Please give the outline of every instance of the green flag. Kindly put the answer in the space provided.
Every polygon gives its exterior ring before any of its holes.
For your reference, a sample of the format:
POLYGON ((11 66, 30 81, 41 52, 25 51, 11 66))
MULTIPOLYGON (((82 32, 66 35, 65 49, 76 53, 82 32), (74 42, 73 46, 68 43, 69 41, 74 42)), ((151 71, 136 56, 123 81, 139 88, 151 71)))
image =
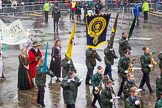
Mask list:
POLYGON ((112 31, 110 39, 110 45, 112 49, 114 41, 117 25, 117 22, 119 13, 119 11, 116 16, 116 18, 114 24, 112 28, 112 31))
POLYGON ((130 30, 129 29, 128 40, 129 40, 133 33, 134 28, 135 26, 136 20, 136 16, 135 16, 132 23, 130 30))

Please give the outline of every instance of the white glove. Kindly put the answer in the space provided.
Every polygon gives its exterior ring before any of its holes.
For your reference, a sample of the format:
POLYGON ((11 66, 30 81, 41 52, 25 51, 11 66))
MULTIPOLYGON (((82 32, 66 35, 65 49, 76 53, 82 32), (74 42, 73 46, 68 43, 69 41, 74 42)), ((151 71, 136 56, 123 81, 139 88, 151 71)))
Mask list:
POLYGON ((110 51, 113 51, 113 48, 110 48, 110 51))
POLYGON ((128 70, 125 70, 125 73, 128 73, 128 70))
POLYGON ((81 82, 83 81, 83 78, 82 78, 78 81, 81 82))
POLYGON ((68 79, 67 83, 68 81, 68 84, 71 80, 72 79, 68 79))
POLYGON ((74 77, 70 80, 75 81, 74 77))
POLYGON ((113 102, 113 99, 110 99, 110 102, 113 102))
POLYGON ((95 87, 95 90, 98 90, 98 87, 95 87))
POLYGON ((135 105, 139 105, 140 103, 137 99, 135 102, 135 105))
POLYGON ((70 64, 70 60, 66 63, 70 64))
POLYGON ((151 64, 147 65, 151 68, 154 66, 151 64))

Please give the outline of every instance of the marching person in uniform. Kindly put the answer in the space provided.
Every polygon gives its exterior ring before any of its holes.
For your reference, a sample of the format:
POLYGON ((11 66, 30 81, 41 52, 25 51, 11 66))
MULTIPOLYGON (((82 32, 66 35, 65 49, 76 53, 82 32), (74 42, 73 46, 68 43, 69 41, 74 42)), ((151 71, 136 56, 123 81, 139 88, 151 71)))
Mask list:
POLYGON ((115 53, 114 49, 110 47, 110 42, 108 39, 108 44, 106 48, 104 50, 105 57, 104 58, 105 63, 106 67, 105 70, 104 75, 109 75, 110 80, 113 81, 114 81, 112 77, 112 70, 111 65, 115 64, 114 63, 114 58, 117 59, 118 58, 116 54, 115 53))
POLYGON ((122 37, 119 41, 119 53, 121 57, 124 56, 124 52, 128 50, 131 50, 130 44, 129 44, 127 39, 128 35, 124 32, 122 33, 122 37))
POLYGON ((58 27, 59 19, 61 18, 60 14, 60 10, 57 5, 55 5, 52 12, 52 16, 54 25, 54 32, 57 31, 58 33, 58 27))
POLYGON ((67 76, 63 79, 61 83, 61 87, 63 88, 63 93, 64 101, 67 106, 66 108, 75 108, 75 105, 78 91, 78 87, 81 85, 82 79, 79 79, 75 74, 75 70, 70 70, 72 71, 69 71, 67 76))
POLYGON ((91 80, 93 88, 93 93, 94 97, 91 105, 93 108, 97 108, 95 105, 96 101, 98 100, 99 105, 101 106, 101 102, 99 94, 102 87, 102 75, 104 70, 103 69, 101 66, 98 66, 97 69, 97 73, 92 76, 92 80, 91 80))
POLYGON ((31 74, 32 79, 35 86, 35 69, 37 65, 38 64, 40 59, 42 56, 42 54, 40 50, 39 49, 40 44, 37 44, 39 43, 35 41, 34 43, 33 41, 33 45, 30 47, 32 47, 29 51, 28 53, 29 57, 29 71, 31 74))
POLYGON ((127 77, 128 78, 124 83, 123 87, 124 101, 130 96, 130 89, 131 87, 135 87, 134 75, 130 74, 128 74, 127 77))
POLYGON ((73 63, 72 59, 69 59, 65 54, 65 58, 61 60, 62 74, 62 76, 63 78, 67 76, 69 71, 71 70, 75 71, 76 74, 76 70, 73 63))
POLYGON ((44 89, 46 82, 46 74, 48 69, 47 68, 46 72, 41 72, 41 69, 43 65, 44 60, 42 58, 41 60, 40 58, 39 63, 36 67, 36 79, 35 77, 36 84, 38 88, 37 103, 41 105, 42 107, 43 108, 45 107, 44 101, 44 97, 45 89, 44 89))
POLYGON ((131 87, 130 90, 130 95, 126 100, 126 104, 125 108, 143 108, 143 106, 142 99, 137 96, 138 94, 137 92, 137 88, 135 87, 131 87))
POLYGON ((159 94, 160 98, 159 96, 159 100, 156 102, 156 107, 154 108, 162 108, 162 91, 160 91, 159 94))
POLYGON ((45 14, 45 22, 48 23, 48 15, 50 8, 48 0, 46 0, 46 1, 43 7, 43 10, 45 14))
MULTIPOLYGON (((157 96, 156 104, 161 97, 161 94, 159 93, 162 93, 162 52, 160 52, 158 56, 159 60, 160 60, 159 65, 160 71, 160 75, 157 77, 156 82, 156 98, 157 96)), ((154 107, 157 108, 157 107, 158 106, 154 107)))
POLYGON ((151 67, 152 69, 153 65, 149 63, 151 63, 150 51, 149 47, 143 47, 144 55, 143 54, 140 58, 141 66, 142 69, 140 70, 144 73, 143 74, 140 84, 139 88, 144 90, 143 87, 145 83, 146 83, 149 89, 150 93, 150 94, 154 92, 151 87, 150 83, 149 74, 151 71, 151 67))
POLYGON ((100 96, 101 102, 101 108, 113 108, 113 101, 115 101, 113 98, 115 97, 115 93, 112 86, 112 82, 113 81, 109 80, 105 83, 105 87, 101 92, 100 96))
POLYGON ((130 52, 129 51, 125 51, 125 55, 122 57, 120 59, 118 63, 118 72, 119 76, 123 79, 122 80, 118 93, 118 95, 120 98, 123 91, 123 87, 124 83, 127 79, 128 69, 130 62, 130 52))
POLYGON ((91 85, 89 82, 92 78, 94 68, 96 65, 96 59, 101 62, 101 58, 100 57, 96 51, 96 50, 91 49, 93 48, 88 48, 86 51, 86 64, 88 71, 87 72, 86 79, 86 83, 87 85, 91 85))

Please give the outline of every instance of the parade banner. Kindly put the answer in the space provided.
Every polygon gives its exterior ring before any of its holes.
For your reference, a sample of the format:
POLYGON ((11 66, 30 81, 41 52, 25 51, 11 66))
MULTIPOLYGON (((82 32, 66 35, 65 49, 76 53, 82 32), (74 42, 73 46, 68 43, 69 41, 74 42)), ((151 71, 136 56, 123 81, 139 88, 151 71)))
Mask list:
POLYGON ((112 28, 112 31, 110 39, 110 47, 113 48, 113 45, 116 31, 118 18, 119 14, 119 11, 116 16, 116 18, 114 24, 112 28))
POLYGON ((14 45, 24 43, 27 41, 28 37, 27 38, 25 30, 20 20, 19 19, 15 21, 8 26, 1 20, 0 21, 0 32, 1 36, 0 39, 3 44, 14 45))
POLYGON ((68 59, 71 59, 72 49, 74 37, 76 25, 76 18, 75 18, 72 28, 72 30, 70 34, 70 36, 68 40, 68 42, 67 49, 65 54, 68 59))
POLYGON ((133 33, 134 28, 135 26, 136 20, 136 16, 135 16, 132 23, 130 30, 129 29, 128 40, 129 40, 133 33))
POLYGON ((106 14, 102 15, 95 15, 89 16, 88 14, 87 19, 86 33, 87 41, 87 48, 96 48, 102 44, 106 43, 106 37, 107 29, 107 25, 108 25, 111 14, 106 14))

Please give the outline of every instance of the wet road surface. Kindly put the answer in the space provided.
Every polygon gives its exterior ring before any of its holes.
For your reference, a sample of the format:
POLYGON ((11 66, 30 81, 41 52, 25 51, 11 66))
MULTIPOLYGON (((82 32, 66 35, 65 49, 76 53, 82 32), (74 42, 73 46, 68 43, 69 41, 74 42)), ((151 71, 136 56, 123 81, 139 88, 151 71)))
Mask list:
MULTIPOLYGON (((7 50, 3 52, 4 71, 5 71, 6 80, 0 80, 0 108, 37 108, 40 106, 36 104, 37 93, 37 87, 30 90, 21 91, 17 89, 17 77, 18 61, 18 57, 19 51, 18 46, 7 46, 7 50)), ((162 39, 162 33, 161 35, 162 27, 160 22, 162 22, 160 18, 149 16, 149 22, 146 24, 143 23, 143 19, 140 17, 140 26, 135 28, 132 38, 130 40, 130 44, 132 47, 132 57, 136 59, 135 63, 135 67, 140 67, 139 57, 143 53, 142 48, 144 46, 149 46, 154 49, 158 52, 162 49, 161 45, 162 39)), ((41 46, 41 51, 45 53, 45 45, 48 40, 49 45, 48 56, 48 65, 50 62, 50 57, 51 49, 54 43, 54 39, 60 38, 62 45, 62 58, 64 58, 65 53, 68 39, 72 24, 69 20, 68 16, 62 19, 61 25, 59 25, 59 34, 53 33, 53 25, 51 17, 48 24, 45 24, 43 20, 44 17, 33 17, 33 20, 27 19, 21 19, 22 22, 25 29, 30 28, 34 30, 37 37, 41 38, 44 45, 41 46)), ((77 25, 76 29, 75 38, 75 46, 73 46, 73 50, 72 57, 74 64, 77 70, 77 75, 81 78, 85 79, 87 70, 86 68, 85 61, 86 40, 85 25, 77 25)), ((47 75, 47 79, 45 91, 45 102, 46 108, 65 108, 62 93, 62 88, 60 87, 60 83, 55 83, 55 80, 50 84, 50 77, 47 75)), ((78 95, 76 104, 76 108, 91 108, 91 101, 93 96, 92 93, 92 86, 86 86, 84 80, 78 90, 78 95)), ((156 98, 155 93, 150 95, 146 86, 146 91, 142 92, 141 95, 143 99, 145 104, 144 108, 153 108, 155 103, 156 98)), ((128 21, 124 19, 125 24, 121 27, 119 22, 118 26, 114 46, 114 48, 119 58, 118 47, 118 40, 121 36, 121 33, 124 31, 128 33, 130 26, 128 21)), ((117 64, 119 59, 118 58, 112 68, 113 79, 115 80, 115 85, 113 86, 116 93, 118 92, 119 83, 120 79, 118 78, 117 71, 117 64)), ((155 80, 159 72, 158 65, 153 73, 151 73, 150 77, 152 86, 155 91, 155 80)), ((101 66, 105 67, 104 62, 104 57, 103 50, 106 46, 106 44, 101 46, 97 50, 102 59, 102 62, 97 62, 97 65, 101 65, 101 66)), ((140 82, 142 74, 139 69, 133 73, 136 78, 136 85, 138 86, 140 82)), ((123 98, 115 101, 116 108, 123 108, 123 98)), ((111 33, 111 26, 115 19, 111 19, 109 23, 107 37, 108 40, 111 33)), ((155 59, 158 63, 157 55, 156 53, 155 59)), ((113 12, 112 16, 115 17, 115 15, 113 12)), ((96 69, 95 67, 94 73, 96 73, 96 69)), ((14 18, 10 18, 13 20, 14 20, 14 18)), ((121 22, 121 20, 118 21, 121 22)), ((98 102, 97 105, 98 107, 98 102)))

